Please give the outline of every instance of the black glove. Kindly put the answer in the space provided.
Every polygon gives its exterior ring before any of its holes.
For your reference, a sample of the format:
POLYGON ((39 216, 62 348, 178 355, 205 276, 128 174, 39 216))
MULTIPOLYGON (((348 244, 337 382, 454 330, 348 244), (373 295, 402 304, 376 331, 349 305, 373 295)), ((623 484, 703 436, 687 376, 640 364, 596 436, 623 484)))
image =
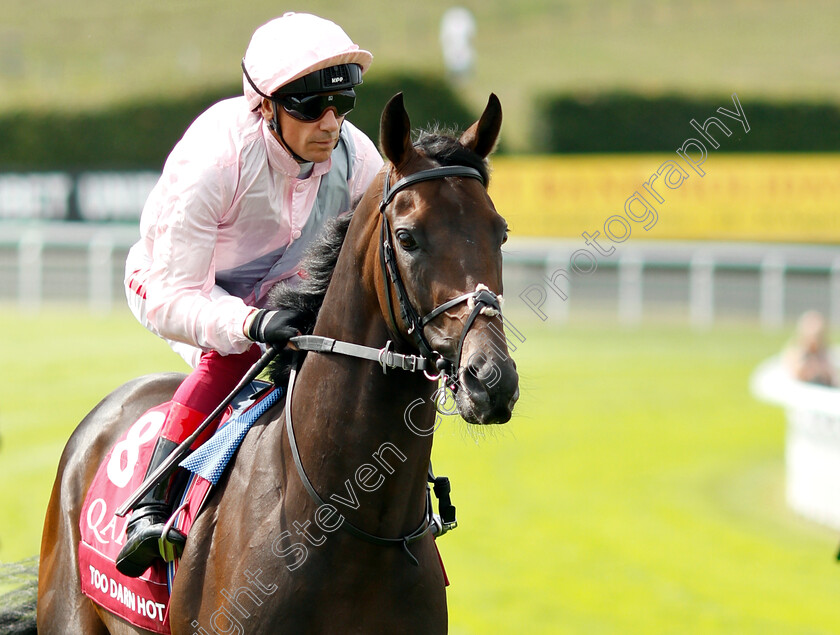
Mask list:
POLYGON ((300 330, 294 325, 301 322, 301 317, 297 312, 282 310, 270 310, 260 309, 254 315, 247 327, 246 332, 247 337, 254 341, 270 344, 279 349, 285 347, 289 339, 300 334, 300 330))

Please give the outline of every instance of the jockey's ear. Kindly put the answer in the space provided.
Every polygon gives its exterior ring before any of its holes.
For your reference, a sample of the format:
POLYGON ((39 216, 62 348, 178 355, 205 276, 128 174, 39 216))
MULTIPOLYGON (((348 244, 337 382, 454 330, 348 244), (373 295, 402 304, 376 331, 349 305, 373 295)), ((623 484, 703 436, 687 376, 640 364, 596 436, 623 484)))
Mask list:
POLYGON ((260 113, 266 121, 271 121, 273 118, 273 111, 270 99, 264 99, 261 102, 259 107, 260 113))

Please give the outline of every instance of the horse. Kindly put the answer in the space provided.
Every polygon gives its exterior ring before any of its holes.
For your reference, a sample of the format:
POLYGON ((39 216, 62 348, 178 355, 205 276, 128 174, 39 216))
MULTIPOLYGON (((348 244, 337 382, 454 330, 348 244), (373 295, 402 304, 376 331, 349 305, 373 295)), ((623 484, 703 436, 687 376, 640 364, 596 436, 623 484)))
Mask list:
MULTIPOLYGON (((281 385, 290 374, 285 400, 278 401, 251 428, 191 530, 171 590, 169 621, 172 633, 445 633, 448 627, 444 572, 435 544, 427 481, 441 392, 453 391, 458 411, 470 425, 507 423, 519 393, 517 367, 508 354, 501 311, 502 252, 508 228, 487 194, 487 158, 497 143, 502 115, 499 100, 492 94, 480 118, 461 135, 426 131, 415 143, 401 93, 389 100, 380 119, 380 147, 387 161, 351 214, 336 224, 312 255, 302 290, 282 288, 273 293, 276 301, 310 307, 312 333, 297 339, 302 350, 273 364, 271 379, 281 385)), ((74 430, 60 460, 43 531, 38 584, 37 621, 39 633, 146 633, 96 605, 81 593, 78 554, 80 508, 98 465, 125 429, 148 409, 169 399, 184 376, 177 373, 159 373, 135 379, 106 396, 74 430)))

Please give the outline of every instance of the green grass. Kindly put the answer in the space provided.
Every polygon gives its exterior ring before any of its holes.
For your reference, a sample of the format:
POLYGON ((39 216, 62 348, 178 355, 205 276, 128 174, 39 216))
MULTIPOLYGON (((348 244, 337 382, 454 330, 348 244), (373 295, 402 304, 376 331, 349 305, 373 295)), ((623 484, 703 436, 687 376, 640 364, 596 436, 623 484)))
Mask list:
POLYGON ((521 369, 523 393, 515 419, 504 429, 474 444, 459 424, 449 424, 436 438, 436 466, 453 479, 453 494, 463 526, 439 543, 452 581, 449 595, 454 633, 828 633, 840 630, 840 571, 833 560, 838 535, 793 516, 783 501, 784 418, 781 411, 755 402, 747 392, 748 377, 757 362, 780 348, 786 335, 741 327, 721 327, 702 335, 673 325, 624 330, 609 326, 537 327, 522 328, 528 339, 515 354, 521 369))
POLYGON ((1 355, 0 380, 0 561, 13 561, 38 553, 43 519, 60 455, 69 436, 80 420, 109 392, 130 379, 150 372, 187 369, 165 343, 148 334, 125 309, 111 317, 92 317, 82 309, 62 307, 52 309, 36 315, 22 314, 7 308, 0 308, 1 355))
MULTIPOLYGON (((489 432, 471 429, 457 419, 446 420, 436 436, 435 470, 450 477, 461 526, 438 542, 451 580, 449 595, 451 631, 456 634, 515 633, 833 633, 840 630, 840 570, 832 558, 839 535, 795 516, 784 503, 784 415, 779 409, 758 403, 748 394, 748 377, 756 364, 783 346, 787 332, 765 332, 748 325, 723 325, 703 333, 666 323, 625 330, 606 323, 541 324, 521 316, 515 322, 527 339, 514 354, 521 372, 522 395, 514 420, 489 432)), ((184 368, 177 358, 122 311, 109 318, 92 318, 79 309, 53 309, 28 317, 8 308, 0 310, 4 378, 0 396, 0 561, 16 560, 37 552, 44 510, 62 445, 77 421, 105 394, 124 380, 146 372, 184 368)))
MULTIPOLYGON (((840 40, 836 36, 840 4, 826 0, 813 0, 805 5, 787 0, 710 0, 703 2, 668 0, 567 0, 463 0, 477 18, 475 77, 461 89, 477 112, 491 90, 499 94, 506 113, 505 140, 515 150, 524 148, 531 100, 544 91, 622 87, 652 91, 685 91, 728 95, 736 91, 745 105, 753 95, 804 98, 816 96, 840 99, 840 40)), ((262 0, 240 3, 219 0, 115 3, 102 0, 69 3, 56 0, 6 0, 0 30, 0 108, 91 107, 140 95, 156 95, 237 82, 240 61, 254 28, 286 10, 310 11, 339 22, 353 39, 376 55, 372 74, 396 68, 442 71, 438 34, 441 15, 452 3, 447 0, 395 0, 385 5, 376 0, 341 3, 330 0, 278 3, 262 0)))

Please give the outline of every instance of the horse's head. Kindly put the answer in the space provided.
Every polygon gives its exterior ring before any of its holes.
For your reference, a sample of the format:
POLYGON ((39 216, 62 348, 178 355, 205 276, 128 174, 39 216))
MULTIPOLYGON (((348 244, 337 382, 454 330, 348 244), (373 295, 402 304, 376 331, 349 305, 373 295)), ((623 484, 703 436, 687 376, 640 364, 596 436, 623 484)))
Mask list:
POLYGON ((508 353, 501 313, 502 275, 502 245, 506 238, 507 224, 497 212, 486 190, 488 175, 486 160, 496 143, 502 121, 501 106, 496 96, 492 94, 482 117, 458 138, 428 134, 413 145, 410 139, 410 123, 401 94, 389 100, 381 119, 380 144, 391 165, 385 175, 382 210, 383 267, 390 270, 379 298, 386 318, 405 340, 414 342, 424 355, 452 375, 459 412, 466 421, 479 424, 508 422, 519 394, 516 367, 508 353))

